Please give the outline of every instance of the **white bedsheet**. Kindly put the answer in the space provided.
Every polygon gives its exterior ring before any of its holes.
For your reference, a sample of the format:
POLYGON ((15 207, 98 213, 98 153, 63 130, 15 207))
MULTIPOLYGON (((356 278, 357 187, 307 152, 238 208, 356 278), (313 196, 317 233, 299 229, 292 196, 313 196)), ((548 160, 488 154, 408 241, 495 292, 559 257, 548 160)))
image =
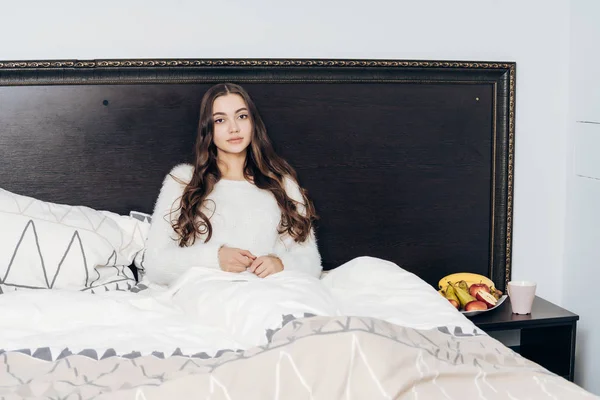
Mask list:
POLYGON ((54 354, 67 347, 73 354, 87 348, 96 350, 100 358, 107 349, 114 349, 118 355, 134 351, 146 354, 160 352, 169 357, 178 347, 184 355, 204 352, 211 356, 220 349, 242 349, 266 343, 266 330, 279 328, 285 315, 301 317, 306 313, 329 316, 349 315, 375 317, 400 325, 421 329, 435 328, 440 326, 455 327, 471 332, 477 328, 457 311, 430 286, 416 276, 388 261, 362 256, 334 269, 321 280, 298 273, 283 272, 261 280, 250 273, 235 274, 198 268, 184 275, 170 288, 152 287, 139 293, 123 292, 108 292, 97 294, 56 290, 19 291, 0 295, 0 349, 11 350, 49 347, 54 354))
POLYGON ((370 257, 359 257, 348 262, 330 272, 322 279, 322 283, 328 288, 340 307, 341 315, 349 315, 379 318, 398 325, 419 329, 432 329, 440 326, 457 327, 470 332, 477 328, 471 321, 459 312, 431 286, 415 275, 408 272, 392 262, 370 257))

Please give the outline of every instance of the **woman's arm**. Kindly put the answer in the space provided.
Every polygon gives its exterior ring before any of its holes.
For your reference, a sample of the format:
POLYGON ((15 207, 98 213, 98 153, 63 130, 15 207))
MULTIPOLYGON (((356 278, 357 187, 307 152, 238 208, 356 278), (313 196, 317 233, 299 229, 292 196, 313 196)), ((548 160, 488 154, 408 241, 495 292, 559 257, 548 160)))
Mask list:
POLYGON ((191 247, 179 247, 176 234, 172 227, 171 222, 179 215, 178 208, 185 185, 190 179, 194 168, 190 165, 184 164, 175 167, 165 178, 156 203, 146 244, 146 251, 144 261, 145 274, 151 282, 167 286, 191 267, 206 267, 219 269, 218 253, 222 243, 216 243, 212 239, 208 244, 198 240, 191 247), (174 179, 171 174, 180 180, 183 184, 174 179))
MULTIPOLYGON (((318 278, 322 271, 321 259, 313 229, 312 228, 310 234, 306 241, 301 243, 295 242, 293 238, 286 234, 280 236, 274 248, 274 254, 281 259, 285 270, 294 271, 299 271, 307 273, 318 278)), ((286 192, 294 201, 298 202, 297 206, 300 214, 305 216, 305 208, 301 194, 297 183, 290 178, 286 178, 286 192)))

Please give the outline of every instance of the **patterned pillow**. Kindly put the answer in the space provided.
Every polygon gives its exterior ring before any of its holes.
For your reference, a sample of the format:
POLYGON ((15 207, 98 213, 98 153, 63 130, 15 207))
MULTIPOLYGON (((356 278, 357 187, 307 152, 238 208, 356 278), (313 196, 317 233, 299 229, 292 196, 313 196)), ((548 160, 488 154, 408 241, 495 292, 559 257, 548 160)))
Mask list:
MULTIPOLYGON (((153 215, 137 211, 130 211, 130 217, 146 223, 147 223, 148 229, 152 221, 152 216, 153 215)), ((144 261, 146 248, 144 246, 144 249, 138 252, 135 258, 133 264, 143 275, 144 271, 144 261)))
POLYGON ((128 216, 123 216, 107 211, 98 211, 88 207, 56 204, 16 194, 0 189, 0 292, 21 289, 57 289, 80 290, 95 292, 99 290, 127 290, 136 284, 133 274, 128 267, 143 248, 150 224, 128 216))
POLYGON ((152 215, 150 214, 145 213, 137 211, 130 211, 130 217, 138 220, 144 222, 151 223, 152 221, 152 215))

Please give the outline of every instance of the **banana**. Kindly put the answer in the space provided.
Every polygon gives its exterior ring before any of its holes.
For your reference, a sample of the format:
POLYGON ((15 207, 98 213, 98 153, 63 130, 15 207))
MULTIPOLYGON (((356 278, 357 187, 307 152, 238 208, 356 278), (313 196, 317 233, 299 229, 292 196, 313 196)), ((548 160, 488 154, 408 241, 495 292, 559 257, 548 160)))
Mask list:
POLYGON ((449 283, 457 283, 461 281, 465 281, 469 287, 473 284, 478 283, 483 283, 489 286, 492 291, 494 290, 494 284, 492 280, 482 275, 472 273, 462 272, 448 275, 440 279, 438 286, 440 290, 447 287, 449 283))

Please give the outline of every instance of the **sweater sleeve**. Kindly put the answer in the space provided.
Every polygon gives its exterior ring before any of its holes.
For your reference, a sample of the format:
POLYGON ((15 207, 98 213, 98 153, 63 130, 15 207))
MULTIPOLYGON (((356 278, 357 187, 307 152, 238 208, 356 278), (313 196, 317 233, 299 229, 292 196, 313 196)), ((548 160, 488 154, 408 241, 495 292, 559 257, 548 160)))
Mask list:
POLYGON ((192 267, 205 267, 219 269, 218 254, 221 244, 211 241, 207 243, 198 240, 190 247, 179 247, 176 234, 171 224, 179 215, 178 209, 185 185, 190 180, 193 169, 191 165, 184 164, 176 167, 165 177, 153 212, 151 226, 147 238, 144 262, 145 275, 152 282, 163 285, 168 285, 192 267), (179 182, 171 176, 174 176, 183 183, 179 182))
MULTIPOLYGON (((305 272, 318 278, 322 271, 321 259, 316 240, 316 236, 312 228, 307 240, 301 243, 296 242, 292 237, 287 234, 280 235, 276 243, 274 250, 274 254, 280 258, 284 266, 284 270, 305 272)), ((298 211, 305 216, 305 206, 297 183, 290 178, 286 178, 286 192, 293 200, 297 202, 298 211)))

